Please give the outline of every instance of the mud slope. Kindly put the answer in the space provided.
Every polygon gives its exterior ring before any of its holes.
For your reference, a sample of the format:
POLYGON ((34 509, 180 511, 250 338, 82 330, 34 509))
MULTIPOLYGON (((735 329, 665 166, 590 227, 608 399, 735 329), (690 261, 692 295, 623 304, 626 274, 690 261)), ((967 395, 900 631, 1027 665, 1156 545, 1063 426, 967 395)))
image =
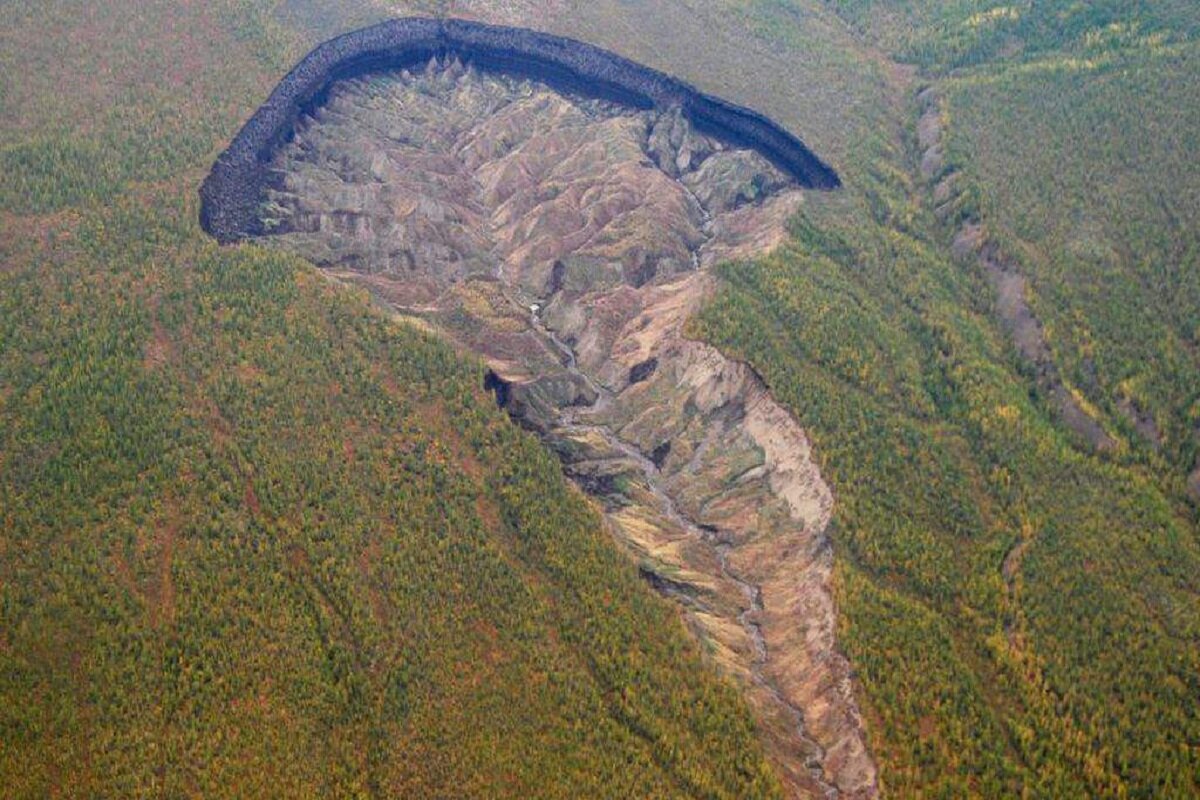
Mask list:
POLYGON ((613 100, 633 108, 677 108, 697 128, 721 140, 754 149, 805 186, 833 189, 839 185, 838 175, 792 135, 762 115, 701 92, 683 82, 599 48, 577 41, 525 29, 489 25, 458 19, 407 18, 391 20, 335 38, 314 49, 281 82, 223 153, 202 187, 201 221, 204 229, 223 243, 261 233, 255 203, 266 178, 265 164, 280 145, 291 139, 297 119, 324 101, 332 82, 359 74, 413 66, 434 57, 457 56, 494 71, 524 75, 576 93, 613 100))
POLYGON ((759 154, 698 131, 679 107, 635 109, 624 103, 573 94, 532 79, 477 70, 453 57, 406 70, 361 75, 334 83, 264 167, 255 228, 271 234, 263 240, 298 253, 342 279, 367 287, 395 310, 439 331, 488 362, 487 384, 512 414, 555 447, 572 477, 602 504, 614 535, 654 587, 678 602, 686 621, 722 669, 744 683, 772 757, 796 796, 867 797, 877 793, 875 769, 866 747, 846 661, 834 646, 835 616, 829 584, 832 557, 826 534, 832 499, 812 460, 806 436, 748 368, 683 335, 684 323, 714 289, 707 267, 722 259, 748 257, 776 245, 803 197, 796 180, 759 154))

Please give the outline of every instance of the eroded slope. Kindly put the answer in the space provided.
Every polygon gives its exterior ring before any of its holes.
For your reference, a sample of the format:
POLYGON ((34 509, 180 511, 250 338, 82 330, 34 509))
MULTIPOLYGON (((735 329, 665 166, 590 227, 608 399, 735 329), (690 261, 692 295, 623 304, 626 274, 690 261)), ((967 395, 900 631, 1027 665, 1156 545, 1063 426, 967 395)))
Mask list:
POLYGON ((825 533, 832 499, 811 459, 806 436, 750 370, 683 336, 683 324, 714 288, 705 266, 767 250, 784 236, 784 223, 802 201, 800 190, 761 157, 697 134, 677 111, 633 111, 599 101, 568 97, 528 80, 483 73, 455 62, 341 82, 274 161, 274 187, 261 208, 271 240, 370 290, 401 313, 420 318, 489 362, 488 384, 511 412, 555 447, 571 475, 602 503, 613 530, 657 588, 678 600, 689 624, 723 668, 746 683, 772 754, 792 788, 800 794, 870 796, 876 788, 845 661, 834 646, 835 616, 829 588, 831 553, 825 533))

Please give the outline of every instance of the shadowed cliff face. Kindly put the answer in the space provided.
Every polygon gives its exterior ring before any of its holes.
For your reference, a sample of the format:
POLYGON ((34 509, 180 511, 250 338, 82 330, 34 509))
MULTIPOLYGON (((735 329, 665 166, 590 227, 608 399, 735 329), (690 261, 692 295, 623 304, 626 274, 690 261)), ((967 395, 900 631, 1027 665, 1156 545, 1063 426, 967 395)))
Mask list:
POLYGON ((603 506, 612 531, 653 586, 673 599, 718 666, 744 683, 770 752, 796 795, 862 797, 876 794, 875 770, 865 745, 846 662, 834 646, 835 616, 829 585, 831 554, 825 533, 833 500, 811 459, 807 437, 749 369, 682 335, 684 323, 714 289, 707 265, 768 250, 784 236, 784 223, 804 199, 794 183, 760 156, 699 134, 677 111, 637 110, 561 94, 531 80, 483 73, 454 62, 342 81, 273 160, 259 213, 270 242, 303 255, 341 278, 367 287, 395 310, 441 332, 488 361, 486 384, 517 419, 538 432, 559 453, 569 474, 603 506))

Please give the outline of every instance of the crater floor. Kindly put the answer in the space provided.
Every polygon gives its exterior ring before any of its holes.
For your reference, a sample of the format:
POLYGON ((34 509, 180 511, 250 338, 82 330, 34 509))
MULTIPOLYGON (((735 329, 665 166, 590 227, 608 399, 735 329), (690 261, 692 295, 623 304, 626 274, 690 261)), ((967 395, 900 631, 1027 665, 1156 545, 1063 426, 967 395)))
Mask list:
POLYGON ((488 384, 511 413, 557 449, 569 474, 600 503, 613 533, 654 587, 674 601, 717 665, 745 685, 770 753, 795 795, 866 798, 877 794, 876 770, 866 746, 847 663, 836 647, 828 527, 832 498, 811 457, 808 439, 750 369, 683 335, 684 323, 715 288, 707 267, 720 260, 750 257, 782 241, 785 222, 803 201, 801 190, 755 152, 730 148, 694 131, 677 112, 640 111, 564 95, 531 80, 485 73, 451 60, 418 70, 378 74, 335 83, 327 103, 299 123, 295 139, 276 154, 261 211, 269 242, 303 255, 343 280, 365 286, 394 310, 437 330, 489 363, 488 384))

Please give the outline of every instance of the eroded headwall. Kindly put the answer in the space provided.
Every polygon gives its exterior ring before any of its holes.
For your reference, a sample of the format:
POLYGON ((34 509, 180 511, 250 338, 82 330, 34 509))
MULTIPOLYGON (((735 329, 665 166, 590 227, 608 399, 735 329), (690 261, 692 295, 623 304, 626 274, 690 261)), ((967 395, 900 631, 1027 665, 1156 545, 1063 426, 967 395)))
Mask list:
POLYGON ((637 108, 678 108, 699 130, 734 145, 754 149, 805 187, 827 189, 841 185, 835 172, 812 153, 799 139, 758 113, 704 93, 679 80, 583 42, 524 29, 489 25, 457 19, 408 18, 391 20, 334 38, 311 51, 280 83, 219 158, 201 188, 201 225, 222 244, 262 233, 258 207, 268 179, 266 165, 272 153, 292 136, 297 118, 320 103, 332 82, 355 74, 409 66, 437 56, 455 55, 482 68, 534 77, 561 90, 612 100, 637 108))

